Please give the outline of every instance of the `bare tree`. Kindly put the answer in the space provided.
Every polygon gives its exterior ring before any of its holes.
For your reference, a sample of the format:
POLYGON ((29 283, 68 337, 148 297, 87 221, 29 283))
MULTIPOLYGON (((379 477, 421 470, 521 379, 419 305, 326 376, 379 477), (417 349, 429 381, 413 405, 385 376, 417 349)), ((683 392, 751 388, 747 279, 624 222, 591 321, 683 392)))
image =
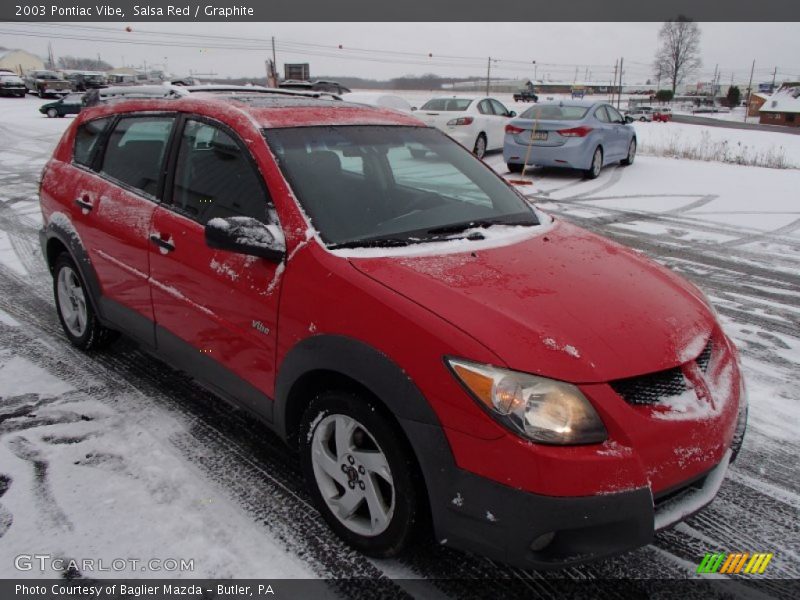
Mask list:
POLYGON ((659 45, 654 62, 654 72, 657 78, 671 81, 673 95, 679 83, 680 83, 700 66, 699 48, 701 32, 697 24, 690 19, 681 15, 677 19, 666 21, 659 32, 659 45))
POLYGON ((110 64, 98 59, 69 56, 63 56, 58 58, 58 66, 63 69, 85 70, 94 71, 105 71, 114 68, 110 64))

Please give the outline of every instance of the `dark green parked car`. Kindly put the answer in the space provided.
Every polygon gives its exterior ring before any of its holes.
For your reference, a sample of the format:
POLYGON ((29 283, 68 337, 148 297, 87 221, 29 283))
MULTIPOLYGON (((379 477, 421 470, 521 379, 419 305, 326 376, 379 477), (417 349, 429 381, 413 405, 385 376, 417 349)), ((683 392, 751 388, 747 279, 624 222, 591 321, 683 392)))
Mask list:
POLYGON ((78 114, 83 107, 82 103, 83 93, 74 93, 67 95, 56 101, 44 104, 39 108, 39 112, 46 115, 51 118, 59 117, 63 117, 68 114, 78 114))

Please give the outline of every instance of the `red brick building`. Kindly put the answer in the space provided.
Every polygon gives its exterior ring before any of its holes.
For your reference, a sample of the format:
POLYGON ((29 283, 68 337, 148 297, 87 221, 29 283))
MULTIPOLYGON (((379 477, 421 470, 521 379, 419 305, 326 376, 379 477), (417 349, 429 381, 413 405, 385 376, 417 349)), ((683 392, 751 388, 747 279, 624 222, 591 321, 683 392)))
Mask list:
POLYGON ((761 124, 778 125, 794 127, 800 127, 800 82, 795 82, 791 83, 785 83, 771 96, 765 101, 759 112, 761 124))

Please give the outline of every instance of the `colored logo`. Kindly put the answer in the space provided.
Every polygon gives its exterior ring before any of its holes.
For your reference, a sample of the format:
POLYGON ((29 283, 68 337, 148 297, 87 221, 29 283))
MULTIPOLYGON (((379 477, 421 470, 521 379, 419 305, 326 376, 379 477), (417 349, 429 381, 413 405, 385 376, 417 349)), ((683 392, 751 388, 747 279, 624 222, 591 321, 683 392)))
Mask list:
POLYGON ((706 553, 703 559, 698 566, 696 572, 699 574, 710 574, 714 573, 727 574, 763 574, 774 555, 773 553, 706 553))

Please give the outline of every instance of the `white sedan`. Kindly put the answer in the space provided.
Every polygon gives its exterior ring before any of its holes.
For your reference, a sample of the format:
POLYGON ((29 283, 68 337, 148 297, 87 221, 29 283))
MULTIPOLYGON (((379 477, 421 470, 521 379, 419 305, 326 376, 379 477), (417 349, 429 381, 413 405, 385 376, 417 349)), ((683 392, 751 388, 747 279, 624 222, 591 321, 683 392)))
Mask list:
POLYGON ((490 97, 475 98, 451 96, 432 98, 414 114, 428 125, 436 127, 472 151, 481 159, 488 150, 502 149, 505 135, 505 127, 509 119, 517 115, 514 111, 509 111, 499 100, 490 97))

